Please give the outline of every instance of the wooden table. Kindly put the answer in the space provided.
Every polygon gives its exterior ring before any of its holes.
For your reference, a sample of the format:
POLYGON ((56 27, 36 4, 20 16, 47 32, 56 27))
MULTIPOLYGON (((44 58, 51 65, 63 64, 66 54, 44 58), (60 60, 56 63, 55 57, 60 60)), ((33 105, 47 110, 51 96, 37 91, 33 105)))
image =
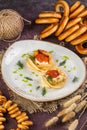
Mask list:
MULTIPOLYGON (((44 26, 38 25, 35 24, 34 21, 37 17, 40 12, 43 11, 50 11, 54 10, 54 5, 56 1, 56 0, 25 0, 26 1, 22 0, 0 0, 0 10, 5 9, 13 9, 17 11, 25 18, 32 21, 32 23, 33 24, 29 25, 25 23, 24 29, 21 36, 19 40, 29 39, 33 39, 34 37, 34 35, 38 35, 40 31, 44 28, 44 26)), ((34 125, 29 129, 32 130, 46 130, 45 126, 44 128, 44 123, 53 116, 55 116, 58 111, 57 109, 56 111, 51 114, 47 113, 37 112, 39 113, 29 114, 28 112, 28 114, 30 118, 34 123, 34 125)), ((7 98, 9 99, 9 95, 6 84, 4 82, 0 76, 0 89, 7 98)), ((12 128, 16 128, 16 122, 12 119, 9 118, 9 116, 7 116, 7 123, 5 124, 6 128, 5 130, 10 130, 12 128)), ((49 130, 65 130, 67 129, 65 124, 59 123, 57 123, 57 124, 49 128, 49 130)), ((85 112, 80 120, 80 122, 78 126, 77 130, 81 130, 80 129, 85 120, 87 120, 87 112, 85 112)), ((58 44, 58 41, 56 37, 52 35, 53 36, 47 37, 49 38, 44 39, 44 41, 48 41, 52 42, 56 44, 58 44)), ((13 43, 8 43, 1 41, 0 42, 0 50, 4 50, 10 45, 13 43)), ((80 55, 76 52, 74 47, 67 43, 65 43, 65 46, 70 49, 76 53, 81 57, 85 57, 81 55, 80 55)), ((85 0, 81 0, 82 3, 86 6, 87 6, 87 1, 85 0)), ((70 5, 76 1, 74 0, 66 0, 68 1, 70 5)), ((82 130, 87 130, 87 126, 85 126, 82 130)))

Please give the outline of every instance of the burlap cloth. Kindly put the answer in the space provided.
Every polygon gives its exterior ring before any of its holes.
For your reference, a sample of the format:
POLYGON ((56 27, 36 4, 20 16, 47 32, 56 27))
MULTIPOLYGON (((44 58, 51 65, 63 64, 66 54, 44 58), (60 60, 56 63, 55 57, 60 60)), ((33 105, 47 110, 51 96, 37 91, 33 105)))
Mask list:
MULTIPOLYGON (((21 97, 12 91, 7 87, 11 100, 12 100, 20 106, 22 107, 22 109, 26 110, 30 113, 33 113, 39 111, 45 112, 49 112, 51 113, 57 109, 59 105, 60 105, 66 101, 70 98, 78 94, 81 94, 82 96, 87 95, 86 88, 87 90, 87 76, 86 74, 86 78, 84 82, 78 90, 69 96, 63 99, 49 102, 37 102, 25 99, 26 98, 21 97)), ((1 63, 4 52, 5 51, 0 51, 0 69, 1 67, 1 63)), ((87 57, 86 57, 82 58, 82 59, 86 66, 86 73, 87 71, 87 57)), ((1 76, 1 70, 0 72, 0 78, 1 76)))

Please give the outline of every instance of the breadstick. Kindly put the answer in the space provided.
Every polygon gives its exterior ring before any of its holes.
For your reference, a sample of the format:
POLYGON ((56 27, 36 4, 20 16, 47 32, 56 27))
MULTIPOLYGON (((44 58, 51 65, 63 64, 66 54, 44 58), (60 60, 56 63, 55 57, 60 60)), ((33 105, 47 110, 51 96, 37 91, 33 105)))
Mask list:
POLYGON ((76 95, 76 96, 69 100, 70 101, 65 102, 63 106, 64 108, 68 107, 77 101, 81 99, 81 95, 76 95))
POLYGON ((4 125, 0 125, 0 130, 4 130, 5 126, 4 128, 4 125))
POLYGON ((25 126, 33 125, 33 122, 28 120, 25 121, 20 124, 27 125, 25 126))
POLYGON ((64 109, 57 114, 58 117, 60 117, 74 110, 76 107, 77 106, 76 103, 74 103, 69 107, 64 109))
POLYGON ((53 28, 54 24, 52 24, 48 26, 43 30, 42 30, 40 34, 44 33, 48 31, 53 28))
POLYGON ((10 111, 17 107, 17 104, 14 104, 7 109, 9 111, 10 111))
POLYGON ((17 115, 16 120, 22 119, 21 118, 26 116, 26 113, 24 112, 22 112, 21 115, 18 116, 17 115))
POLYGON ((61 21, 58 29, 55 34, 55 36, 59 36, 63 31, 69 19, 69 17, 65 16, 67 17, 64 16, 61 21))
POLYGON ((3 116, 4 116, 3 113, 0 112, 0 117, 3 116))
POLYGON ((29 118, 25 112, 21 112, 17 106, 17 104, 13 104, 11 100, 8 100, 7 102, 7 100, 4 96, 0 95, 0 99, 1 97, 0 102, 0 130, 4 130, 5 126, 4 128, 3 122, 7 121, 6 120, 6 119, 3 114, 4 113, 5 113, 7 109, 9 115, 10 115, 11 118, 17 118, 18 119, 17 122, 22 124, 18 124, 18 128, 15 130, 29 130, 29 127, 27 127, 33 125, 33 122, 29 120, 29 118), (3 103, 2 101, 3 98, 3 103))
POLYGON ((19 111, 15 113, 10 115, 11 118, 15 118, 20 115, 21 115, 21 111, 19 111))
POLYGON ((65 29, 66 30, 70 28, 78 23, 82 20, 80 17, 76 17, 78 18, 75 18, 69 21, 66 26, 65 29))
POLYGON ((81 43, 75 46, 75 49, 81 54, 87 54, 87 47, 84 48, 83 46, 84 42, 82 43, 81 43))
POLYGON ((62 122, 65 122, 70 121, 74 116, 75 118, 75 112, 72 111, 68 113, 63 117, 62 122))
POLYGON ((87 101, 85 100, 84 100, 80 102, 77 106, 75 110, 76 113, 80 112, 84 107, 87 103, 87 101))
POLYGON ((67 42, 70 42, 82 34, 86 32, 87 28, 85 25, 83 26, 77 30, 64 40, 67 42))
POLYGON ((79 14, 78 17, 86 17, 87 15, 87 10, 85 10, 79 14))
POLYGON ((38 24, 48 24, 55 23, 59 22, 59 19, 57 18, 39 18, 35 20, 35 23, 38 24))
POLYGON ((77 119, 73 121, 68 128, 68 130, 75 130, 78 124, 78 120, 77 119))
POLYGON ((46 18, 50 17, 53 18, 51 17, 57 18, 61 18, 61 14, 53 11, 43 11, 45 12, 41 12, 39 15, 39 18, 45 18, 48 17, 46 18))
POLYGON ((0 122, 2 122, 6 121, 6 118, 2 117, 0 117, 0 122))
POLYGON ((81 4, 80 1, 76 1, 70 8, 70 13, 71 13, 77 9, 80 5, 81 4))
POLYGON ((20 123, 27 120, 28 118, 28 116, 24 116, 26 117, 22 117, 22 118, 16 121, 19 123, 20 123))
POLYGON ((80 5, 80 7, 78 7, 75 11, 71 13, 69 17, 70 19, 73 18, 77 17, 85 8, 85 6, 84 5, 80 5))
POLYGON ((2 103, 7 101, 6 97, 2 95, 0 95, 0 102, 2 103))
POLYGON ((21 130, 21 128, 17 128, 16 130, 21 130))
POLYGON ((66 38, 78 29, 79 29, 79 25, 77 23, 76 25, 69 29, 64 32, 58 36, 58 40, 64 40, 66 38))
POLYGON ((61 6, 64 10, 64 12, 63 16, 69 16, 69 6, 67 2, 63 0, 58 0, 60 1, 56 2, 55 6, 55 10, 56 12, 60 12, 60 11, 61 6))
POLYGON ((84 19, 83 22, 84 26, 85 24, 87 28, 87 19, 84 19))
POLYGON ((4 104, 4 108, 8 109, 11 105, 13 103, 11 102, 13 101, 9 100, 4 104))
POLYGON ((52 125, 57 122, 59 118, 57 116, 55 117, 54 117, 46 122, 45 125, 45 127, 48 127, 52 125))
POLYGON ((83 42, 87 41, 87 32, 82 35, 71 41, 72 46, 73 45, 77 45, 81 43, 85 43, 83 42))
POLYGON ((58 27, 58 23, 54 24, 53 26, 51 25, 46 28, 45 27, 45 31, 44 29, 40 34, 40 38, 42 39, 47 37, 54 33, 57 29, 58 27), (50 29, 49 30, 49 28, 50 28, 50 29), (47 31, 46 32, 46 30, 47 30, 47 31), (44 33, 43 34, 43 32, 44 32, 44 33))
POLYGON ((15 113, 20 109, 18 107, 10 111, 9 112, 10 115, 15 113))
POLYGON ((29 128, 30 127, 20 124, 16 125, 19 126, 17 127, 23 130, 28 130, 29 128))
POLYGON ((6 109, 4 107, 0 106, 0 112, 5 113, 6 111, 6 109))
POLYGON ((2 123, 4 122, 0 122, 0 126, 2 123))

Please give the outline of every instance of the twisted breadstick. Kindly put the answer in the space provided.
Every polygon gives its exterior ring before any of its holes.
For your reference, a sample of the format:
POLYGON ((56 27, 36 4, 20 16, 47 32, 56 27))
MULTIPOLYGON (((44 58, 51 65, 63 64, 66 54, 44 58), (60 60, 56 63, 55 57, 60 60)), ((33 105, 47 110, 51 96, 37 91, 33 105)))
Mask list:
POLYGON ((72 46, 73 45, 77 45, 81 43, 85 43, 83 42, 87 41, 87 32, 85 33, 82 35, 81 35, 75 39, 71 41, 72 46))
MULTIPOLYGON (((4 109, 7 109, 8 113, 9 114, 11 118, 16 118, 18 124, 17 127, 18 127, 17 130, 20 129, 25 129, 25 130, 29 129, 29 126, 33 124, 33 122, 29 120, 29 119, 26 113, 25 112, 21 112, 18 107, 16 103, 14 103, 10 100, 9 100, 5 102, 4 105, 4 109)), ((0 118, 0 121, 5 121, 5 119, 4 118, 0 118)))
POLYGON ((75 18, 69 21, 66 26, 65 29, 66 30, 72 27, 78 23, 82 20, 80 17, 76 17, 78 18, 75 18))
POLYGON ((84 11, 82 12, 77 16, 80 17, 86 17, 87 15, 87 9, 86 10, 82 10, 84 11))
POLYGON ((69 19, 69 17, 68 16, 64 16, 61 21, 58 29, 55 33, 55 36, 59 36, 63 31, 65 27, 66 26, 69 19))
POLYGON ((47 16, 47 18, 51 17, 52 18, 61 18, 61 14, 53 11, 44 11, 39 14, 39 18, 46 18, 47 16))
POLYGON ((75 32, 65 39, 66 42, 70 42, 73 43, 71 41, 73 40, 85 32, 86 32, 87 28, 86 26, 82 26, 82 27, 75 31, 75 32))
POLYGON ((35 20, 35 23, 38 24, 48 24, 55 23, 59 22, 59 19, 55 18, 39 18, 35 20))
POLYGON ((77 9, 80 5, 81 4, 80 1, 78 1, 74 3, 70 8, 70 13, 71 13, 77 9))
POLYGON ((85 6, 84 5, 80 5, 80 7, 78 7, 75 11, 71 13, 69 17, 70 19, 73 18, 77 17, 85 8, 85 6))
POLYGON ((46 28, 40 33, 40 38, 42 39, 47 37, 54 33, 57 29, 58 27, 58 23, 54 23, 56 24, 52 24, 50 25, 46 28))
POLYGON ((58 0, 60 1, 56 2, 55 7, 55 11, 57 12, 61 12, 60 10, 61 6, 64 10, 64 12, 63 16, 69 16, 69 6, 67 2, 63 0, 58 0))
POLYGON ((75 46, 75 47, 77 51, 81 54, 87 54, 87 47, 84 48, 83 45, 85 43, 81 43, 75 46))
POLYGON ((58 36, 59 41, 60 40, 63 40, 74 32, 78 29, 79 29, 79 25, 77 23, 76 25, 69 29, 64 32, 58 36))

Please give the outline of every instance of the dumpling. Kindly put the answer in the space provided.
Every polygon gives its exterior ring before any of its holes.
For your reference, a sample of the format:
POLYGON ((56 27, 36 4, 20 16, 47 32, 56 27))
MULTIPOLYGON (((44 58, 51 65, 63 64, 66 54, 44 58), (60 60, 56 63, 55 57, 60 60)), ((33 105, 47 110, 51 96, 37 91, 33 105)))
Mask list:
POLYGON ((54 65, 54 61, 52 57, 49 52, 48 52, 44 50, 39 49, 35 51, 34 51, 32 55, 29 55, 29 56, 26 61, 27 64, 30 69, 40 72, 44 72, 46 69, 50 68, 54 65))
POLYGON ((64 71, 59 68, 59 67, 56 66, 52 68, 47 70, 42 76, 42 82, 43 86, 51 88, 61 88, 65 85, 67 78, 67 77, 64 71))

